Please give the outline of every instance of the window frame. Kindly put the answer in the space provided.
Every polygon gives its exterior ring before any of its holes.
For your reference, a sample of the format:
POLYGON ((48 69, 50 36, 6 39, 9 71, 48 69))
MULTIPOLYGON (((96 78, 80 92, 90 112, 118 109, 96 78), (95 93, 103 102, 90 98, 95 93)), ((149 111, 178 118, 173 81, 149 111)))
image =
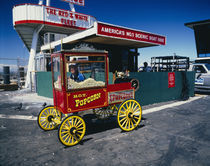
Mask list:
POLYGON ((51 59, 51 65, 52 79, 53 89, 57 90, 58 91, 62 91, 62 87, 64 83, 63 78, 63 67, 62 54, 52 54, 51 59), (60 61, 60 67, 59 65, 60 70, 61 82, 61 87, 60 88, 56 88, 54 85, 54 69, 53 58, 57 58, 58 56, 60 61))
POLYGON ((193 69, 193 72, 194 70, 196 74, 197 73, 202 74, 207 73, 204 67, 205 66, 199 65, 195 65, 193 69), (203 72, 200 70, 201 72, 196 72, 198 71, 194 69, 196 69, 196 67, 200 67, 201 70, 202 67, 203 69, 204 72, 203 72))
MULTIPOLYGON (((107 72, 107 54, 105 53, 78 53, 80 54, 76 53, 64 53, 64 62, 65 66, 64 71, 65 69, 64 73, 65 72, 64 74, 66 79, 65 80, 65 84, 66 84, 65 86, 66 92, 72 92, 83 91, 87 90, 100 89, 107 88, 108 80, 107 82, 108 77, 107 72), (104 57, 104 61, 80 61, 79 62, 80 63, 102 63, 104 62, 105 66, 105 70, 104 74, 105 78, 105 85, 103 86, 88 87, 84 88, 72 89, 68 89, 68 85, 67 72, 66 66, 68 66, 65 64, 69 63, 73 63, 75 62, 68 61, 67 62, 67 57, 78 57, 81 56, 83 57, 86 56, 90 57, 88 56, 93 56, 104 57)), ((77 63, 78 63, 78 61, 76 62, 77 63)))

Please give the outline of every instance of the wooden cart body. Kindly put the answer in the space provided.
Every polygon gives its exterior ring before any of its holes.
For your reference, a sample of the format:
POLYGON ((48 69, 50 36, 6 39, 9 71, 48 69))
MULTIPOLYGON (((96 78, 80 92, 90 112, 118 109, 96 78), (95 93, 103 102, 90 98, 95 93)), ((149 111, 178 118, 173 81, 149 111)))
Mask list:
POLYGON ((127 99, 131 99, 135 98, 135 92, 133 87, 132 87, 130 82, 127 83, 109 84, 108 78, 109 78, 108 54, 108 53, 104 51, 91 52, 71 51, 63 51, 61 52, 55 53, 51 55, 52 73, 53 87, 54 107, 63 113, 66 114, 87 110, 104 107, 111 105, 120 103, 127 99), (67 72, 68 64, 69 63, 85 64, 92 63, 103 63, 104 69, 104 86, 96 86, 73 89, 68 89, 68 77, 69 73, 67 72), (56 88, 55 79, 56 72, 54 68, 55 64, 55 60, 53 59, 57 59, 60 63, 58 66, 61 75, 57 75, 59 82, 56 88), (92 57, 92 59, 97 56, 103 60, 97 61, 89 61, 89 57, 92 57), (78 57, 84 57, 88 57, 86 60, 81 60, 80 61, 78 57), (75 57, 79 60, 73 61, 70 61, 70 59, 75 57))

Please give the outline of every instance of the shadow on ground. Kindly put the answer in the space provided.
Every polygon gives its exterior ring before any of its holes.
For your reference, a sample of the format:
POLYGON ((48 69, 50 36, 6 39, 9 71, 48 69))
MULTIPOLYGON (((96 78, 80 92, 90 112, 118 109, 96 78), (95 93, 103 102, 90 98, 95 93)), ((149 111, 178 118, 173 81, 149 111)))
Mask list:
POLYGON ((195 94, 206 95, 210 95, 210 90, 195 90, 195 94))
MULTIPOLYGON (((113 129, 118 128, 119 128, 119 126, 117 122, 117 117, 115 116, 113 116, 109 118, 103 120, 99 119, 96 118, 94 114, 86 114, 88 115, 84 115, 83 117, 86 123, 86 127, 87 131, 86 130, 86 135, 89 135, 102 132, 113 129)), ((142 117, 142 120, 138 127, 135 129, 137 130, 142 127, 144 127, 144 125, 142 125, 142 121, 147 119, 142 117)))

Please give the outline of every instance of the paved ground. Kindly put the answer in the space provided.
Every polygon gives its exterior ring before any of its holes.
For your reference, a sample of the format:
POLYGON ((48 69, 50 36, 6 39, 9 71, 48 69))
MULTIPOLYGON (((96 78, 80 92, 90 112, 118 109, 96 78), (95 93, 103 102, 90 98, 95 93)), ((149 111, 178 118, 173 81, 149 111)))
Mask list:
MULTIPOLYGON (((121 132, 117 125, 114 117, 106 121, 96 120, 93 115, 83 115, 87 124, 87 132, 82 143, 76 146, 68 148, 64 147, 59 141, 57 137, 57 130, 46 132, 42 131, 38 126, 36 121, 30 120, 4 119, 0 118, 0 165, 4 166, 7 165, 57 165, 61 166, 80 165, 84 166, 87 165, 121 165, 138 165, 149 166, 153 165, 168 166, 201 166, 210 165, 210 95, 186 104, 170 108, 165 109, 161 111, 144 115, 144 119, 138 129, 129 133, 121 132)), ((21 101, 21 93, 7 92, 0 92, 0 114, 13 115, 29 115, 36 116, 42 106, 43 102, 39 102, 32 96, 22 100, 24 107, 20 110, 15 110, 21 101)), ((148 106, 143 108, 148 108, 148 106)))

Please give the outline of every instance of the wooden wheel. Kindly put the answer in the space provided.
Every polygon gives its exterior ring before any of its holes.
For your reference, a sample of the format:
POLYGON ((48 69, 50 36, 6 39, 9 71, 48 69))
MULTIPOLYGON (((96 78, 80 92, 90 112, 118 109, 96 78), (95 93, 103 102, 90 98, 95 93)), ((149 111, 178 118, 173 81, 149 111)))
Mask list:
POLYGON ((109 107, 98 108, 93 110, 93 112, 96 116, 98 119, 106 119, 112 116, 113 116, 114 111, 114 107, 108 106, 109 107))
POLYGON ((125 101, 120 105, 117 115, 117 120, 120 128, 124 131, 130 131, 136 128, 139 124, 141 120, 142 112, 141 106, 140 105, 136 100, 132 99, 129 99, 125 101))
POLYGON ((86 128, 85 122, 84 121, 80 116, 74 115, 72 116, 70 116, 64 119, 59 128, 58 133, 58 137, 61 143, 66 146, 72 146, 77 144, 81 141, 85 134, 86 128))
POLYGON ((48 106, 44 108, 40 111, 40 112, 38 116, 38 119, 37 119, 39 127, 44 130, 46 131, 55 129, 56 128, 58 124, 57 124, 52 120, 54 119, 61 120, 61 113, 60 111, 55 109, 54 106, 48 106))

